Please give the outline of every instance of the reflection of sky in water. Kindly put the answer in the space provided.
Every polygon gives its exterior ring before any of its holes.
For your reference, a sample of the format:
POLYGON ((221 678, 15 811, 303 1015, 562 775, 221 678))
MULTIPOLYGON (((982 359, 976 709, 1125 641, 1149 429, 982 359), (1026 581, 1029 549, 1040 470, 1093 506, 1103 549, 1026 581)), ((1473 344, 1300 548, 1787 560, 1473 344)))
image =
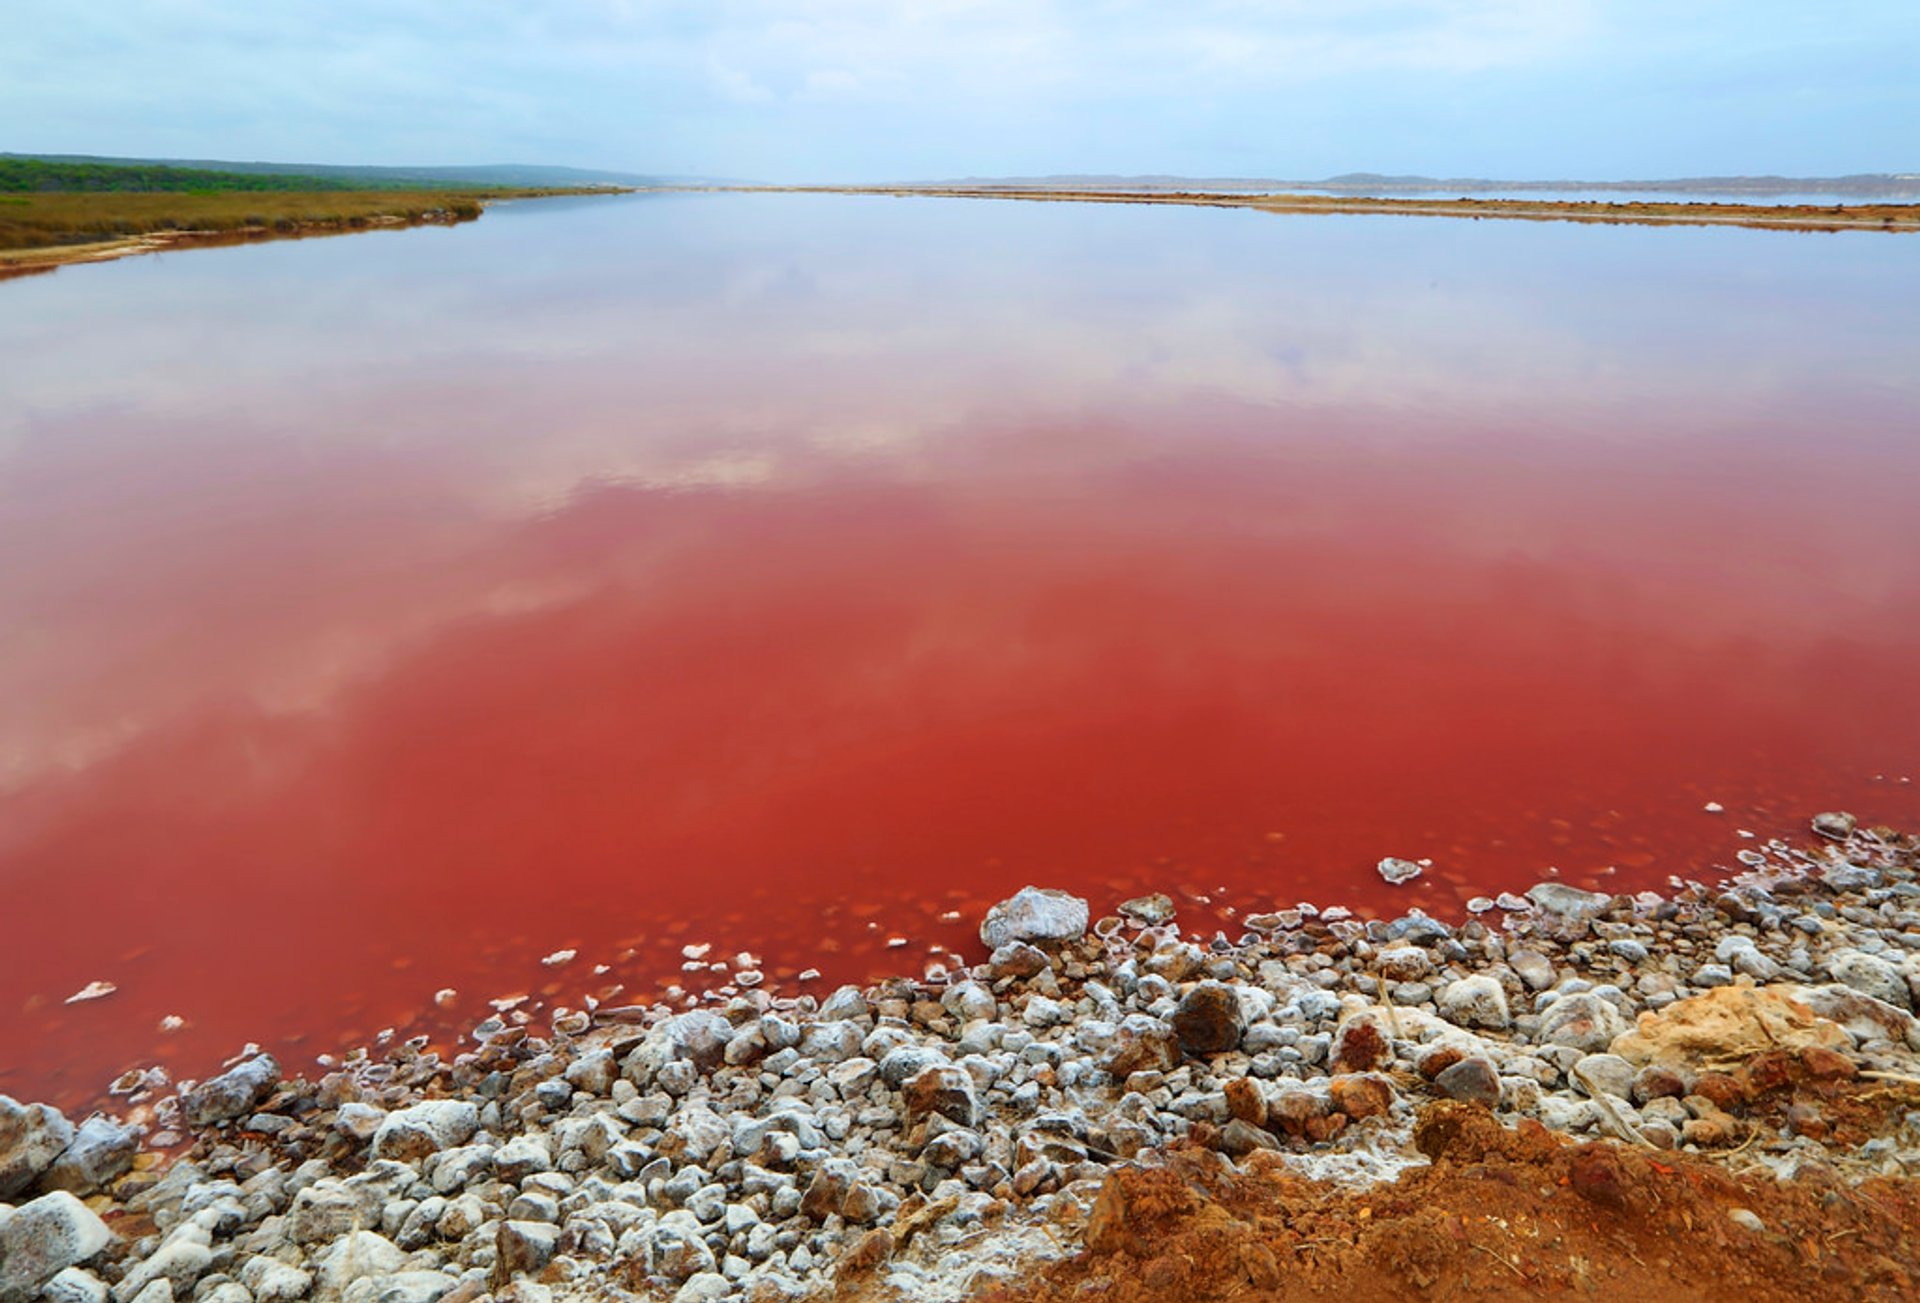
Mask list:
MULTIPOLYGON (((1271 900, 1378 894, 1373 858, 1433 851, 1448 868, 1380 906, 1451 907, 1456 892, 1558 865, 1647 883, 1729 852, 1734 819, 1786 828, 1812 803, 1879 799, 1883 818, 1919 815, 1910 790, 1862 785, 1913 770, 1920 630, 1915 263, 1899 238, 863 198, 679 196, 500 207, 474 226, 130 259, 0 286, 0 779, 0 876, 34 884, 19 927, 57 940, 62 912, 106 874, 101 954, 163 920, 168 943, 112 975, 70 947, 29 961, 29 1000, 114 976, 129 1024, 192 996, 209 1051, 279 1018, 342 1035, 361 1027, 326 1001, 346 989, 359 1019, 566 942, 608 943, 623 913, 694 917, 698 884, 722 880, 806 911, 875 892, 897 925, 1041 875, 1089 890, 1173 873, 1271 900), (183 959, 203 943, 270 958, 290 911, 323 956, 214 1007, 183 959), (180 910, 197 889, 233 912, 180 910), (402 951, 418 979, 380 976, 402 951)), ((773 951, 827 932, 767 904, 709 935, 773 951)), ((123 1052, 29 1018, 10 1031, 83 1075, 123 1052)), ((0 990, 0 1041, 19 1012, 19 977, 0 990)))

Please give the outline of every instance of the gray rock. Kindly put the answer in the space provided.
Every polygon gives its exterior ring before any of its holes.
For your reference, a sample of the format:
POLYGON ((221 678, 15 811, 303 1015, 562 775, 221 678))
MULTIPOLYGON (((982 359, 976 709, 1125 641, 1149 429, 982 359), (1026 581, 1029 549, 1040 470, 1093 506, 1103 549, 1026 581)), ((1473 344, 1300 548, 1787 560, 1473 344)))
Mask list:
POLYGON ((328 1243, 353 1230, 365 1227, 375 1221, 370 1201, 338 1180, 330 1177, 299 1191, 294 1197, 286 1218, 286 1234, 296 1244, 308 1245, 328 1243))
POLYGON ((1837 981, 1864 994, 1909 1011, 1913 1006, 1911 989, 1901 971, 1877 956, 1854 950, 1842 950, 1830 957, 1827 964, 1829 974, 1837 981))
POLYGON ((387 1116, 386 1110, 360 1102, 349 1102, 341 1105, 336 1113, 334 1128, 336 1132, 357 1142, 365 1143, 375 1135, 387 1116))
POLYGON ((202 1227, 186 1222, 174 1230, 158 1249, 130 1269, 111 1292, 118 1303, 131 1303, 156 1282, 166 1281, 174 1295, 191 1295, 193 1285, 209 1270, 213 1259, 209 1233, 202 1227))
POLYGON ((1593 1053, 1580 1058, 1573 1066, 1572 1074, 1577 1082, 1591 1083, 1592 1087, 1620 1099, 1631 1099, 1636 1073, 1635 1067, 1623 1058, 1609 1053, 1593 1053))
POLYGON ((66 1268, 59 1272, 43 1287, 42 1296, 48 1303, 105 1303, 109 1295, 107 1284, 91 1273, 77 1266, 66 1268))
POLYGON ((1851 837, 1857 828, 1857 819, 1852 813, 1836 811, 1816 814, 1811 821, 1812 830, 1819 835, 1830 840, 1844 841, 1851 837))
POLYGON ((305 1296, 313 1285, 311 1273, 268 1256, 260 1255, 247 1260, 239 1271, 240 1282, 252 1292, 256 1303, 290 1303, 305 1296))
POLYGON ((826 1022, 857 1020, 867 1017, 870 1010, 864 994, 857 985, 843 985, 837 989, 822 1003, 818 1015, 819 1021, 826 1022))
POLYGON ((41 1178, 41 1189, 64 1190, 83 1196, 101 1189, 131 1169, 138 1149, 138 1132, 108 1117, 95 1115, 82 1123, 67 1148, 47 1169, 41 1178))
POLYGON ((107 1249, 115 1240, 103 1221, 69 1192, 55 1190, 16 1209, 0 1228, 0 1303, 27 1303, 51 1280, 65 1269, 82 1265, 107 1249))
POLYGON ((435 1152, 466 1144, 479 1128, 478 1108, 469 1101, 448 1099, 427 1101, 390 1113, 374 1134, 372 1152, 375 1158, 416 1162, 435 1152))
POLYGON ((1175 915, 1175 905, 1171 898, 1162 892, 1123 901, 1118 907, 1118 912, 1148 927, 1158 926, 1171 920, 1175 915))
POLYGON ((373 1277, 364 1277, 352 1283, 344 1293, 342 1303, 434 1303, 450 1292, 460 1283, 458 1279, 443 1272, 427 1270, 413 1270, 373 1277))
POLYGON ((8 1199, 28 1189, 71 1143, 74 1137, 73 1125, 56 1109, 44 1104, 24 1105, 0 1094, 0 1200, 8 1199))
POLYGON ((689 1278, 673 1296, 673 1303, 717 1303, 730 1297, 734 1291, 734 1286, 725 1275, 711 1271, 702 1271, 689 1278))
POLYGON ((362 1230, 344 1236, 318 1257, 318 1288, 324 1292, 343 1293, 352 1282, 368 1278, 376 1279, 400 1272, 408 1255, 378 1233, 362 1230))
POLYGON ((1507 963, 1528 988, 1537 992, 1552 986, 1555 975, 1553 965, 1547 958, 1535 951, 1518 947, 1507 954, 1507 963))
POLYGON ((246 1060, 221 1075, 200 1083, 180 1096, 183 1117, 189 1126, 198 1129, 221 1125, 251 1113, 271 1095, 281 1076, 280 1067, 271 1055, 262 1054, 246 1060))
POLYGON ((1585 891, 1557 882, 1541 882, 1526 891, 1526 896, 1540 912, 1568 922, 1585 921, 1599 916, 1610 906, 1612 897, 1606 894, 1585 891))
POLYGON ((997 1001, 991 992, 977 982, 964 982, 952 986, 942 994, 941 1003, 948 1013, 963 1024, 983 1020, 990 1020, 996 1016, 998 1011, 997 1001))
POLYGON ((980 939, 991 951, 1015 941, 1066 941, 1076 939, 1085 934, 1089 920, 1088 901, 1063 891, 1028 886, 990 909, 980 927, 980 939))
POLYGON ((647 1262, 649 1273, 673 1281, 684 1281, 703 1272, 712 1272, 717 1263, 713 1254, 696 1231, 663 1223, 654 1230, 647 1249, 647 1262))
POLYGON ((1487 974, 1476 974, 1452 982, 1441 988, 1436 997, 1436 1008, 1440 1016, 1459 1026, 1503 1030, 1510 1026, 1511 1016, 1504 990, 1499 981, 1487 974))
POLYGON ((1590 993, 1564 995, 1548 1007, 1541 1017, 1539 1039, 1546 1043, 1566 1046, 1589 1053, 1604 1051, 1625 1029, 1624 1018, 1611 1002, 1590 993))
POLYGON ((502 1181, 517 1184, 529 1176, 550 1171, 553 1165, 551 1147, 544 1137, 532 1134, 523 1134, 509 1141, 493 1153, 494 1172, 502 1181))
POLYGON ((1502 1086, 1498 1075, 1491 1062, 1480 1056, 1471 1056, 1454 1063, 1435 1076, 1434 1085, 1446 1098, 1480 1104, 1490 1108, 1497 1107, 1502 1095, 1502 1086))

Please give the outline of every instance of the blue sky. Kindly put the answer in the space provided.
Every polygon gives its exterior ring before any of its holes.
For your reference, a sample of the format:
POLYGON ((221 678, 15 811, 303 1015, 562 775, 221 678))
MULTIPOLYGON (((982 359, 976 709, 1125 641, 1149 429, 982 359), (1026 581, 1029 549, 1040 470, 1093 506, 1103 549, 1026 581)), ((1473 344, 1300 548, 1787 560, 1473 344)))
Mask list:
POLYGON ((1523 178, 1920 171, 1920 0, 1085 0, 113 0, 26 5, 7 15, 0 51, 0 149, 348 163, 541 162, 798 181, 873 180, 1073 171, 1312 177, 1353 170, 1523 178))

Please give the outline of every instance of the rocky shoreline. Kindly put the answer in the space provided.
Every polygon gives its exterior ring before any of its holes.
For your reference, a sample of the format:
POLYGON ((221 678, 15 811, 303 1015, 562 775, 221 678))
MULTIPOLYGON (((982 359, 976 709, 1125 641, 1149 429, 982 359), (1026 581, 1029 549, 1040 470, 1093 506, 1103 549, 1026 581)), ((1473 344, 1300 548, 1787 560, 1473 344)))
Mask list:
MULTIPOLYGON (((1679 1162, 1722 1156, 1746 1171, 1846 1183, 1920 1176, 1920 843, 1829 813, 1806 848, 1773 841, 1741 853, 1746 871, 1724 885, 1610 897, 1547 881, 1452 924, 1418 913, 1369 922, 1311 904, 1248 918, 1241 938, 1183 936, 1169 897, 1141 897, 1096 920, 1083 899, 1030 887, 994 908, 980 926, 991 960, 941 983, 899 979, 816 998, 730 985, 687 1004, 597 1010, 545 1031, 492 1018, 451 1061, 418 1042, 349 1059, 320 1079, 285 1078, 270 1056, 252 1054, 197 1085, 129 1074, 125 1116, 81 1120, 0 1097, 0 1303, 293 1303, 463 1303, 633 1297, 766 1302, 811 1297, 958 1299, 1081 1252, 1111 1179, 1199 1153, 1228 1171, 1260 1168, 1354 1189, 1426 1166, 1433 1148, 1415 1137, 1447 1108, 1679 1162), (166 1156, 148 1146, 166 1132, 191 1141, 166 1156)), ((1883 1273, 1894 1298, 1920 1264, 1903 1248, 1883 1273)), ((1763 1218, 1739 1208, 1726 1234, 1768 1236, 1763 1218)))

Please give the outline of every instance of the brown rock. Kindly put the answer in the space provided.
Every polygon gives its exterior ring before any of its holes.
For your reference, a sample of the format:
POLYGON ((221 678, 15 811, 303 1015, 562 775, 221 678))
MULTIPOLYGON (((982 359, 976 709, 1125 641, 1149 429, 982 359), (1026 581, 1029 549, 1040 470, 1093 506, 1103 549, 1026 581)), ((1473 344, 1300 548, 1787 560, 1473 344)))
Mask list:
POLYGON ((1333 1077, 1330 1083, 1329 1094, 1334 1109, 1356 1121, 1389 1113, 1394 1097, 1393 1085, 1385 1078, 1374 1074, 1358 1074, 1333 1077))
POLYGON ((1844 1055, 1822 1047, 1811 1047, 1801 1052, 1800 1059, 1802 1066, 1808 1075, 1817 1079, 1834 1080, 1850 1079, 1857 1075, 1857 1069, 1854 1063, 1844 1055))
POLYGON ((1114 1253, 1123 1248, 1128 1240, 1126 1224, 1126 1192, 1122 1181, 1118 1174, 1108 1176, 1103 1183, 1089 1218, 1085 1234, 1087 1248, 1096 1253, 1114 1253))
POLYGON ((1430 1081, 1434 1080, 1443 1072, 1466 1057, 1461 1050, 1453 1046, 1441 1046, 1428 1050, 1419 1057, 1416 1067, 1422 1077, 1430 1081))
POLYGON ((1286 1090, 1269 1102, 1267 1125, 1294 1137, 1306 1137, 1310 1123, 1328 1116, 1330 1109, 1328 1102, 1323 1096, 1300 1090, 1286 1090))
POLYGON ((1243 1157, 1257 1150, 1277 1150, 1280 1146, 1270 1132, 1236 1117, 1221 1128, 1215 1143, 1220 1152, 1236 1158, 1243 1157))
POLYGON ((1689 1092, 1686 1078, 1675 1069, 1659 1065, 1650 1065, 1637 1072, 1630 1089, 1631 1098, 1637 1104, 1644 1104, 1656 1098, 1680 1098, 1689 1092))
POLYGON ((1616 1159, 1607 1149, 1596 1147, 1585 1148, 1574 1156, 1569 1165, 1569 1183, 1574 1192, 1591 1203, 1616 1211, 1626 1211, 1630 1205, 1625 1182, 1616 1159))
POLYGON ((1715 1107, 1724 1110, 1733 1108, 1744 1102, 1746 1094, 1740 1082, 1727 1073, 1708 1072, 1699 1075, 1695 1080, 1692 1093, 1710 1100, 1715 1107))
POLYGON ((1502 1096, 1501 1082, 1491 1062, 1481 1056, 1463 1058, 1434 1077, 1434 1084, 1446 1098, 1492 1108, 1498 1105, 1502 1096))
POLYGON ((836 1270, 839 1277, 844 1278, 871 1273, 892 1256, 894 1241, 892 1234, 885 1228, 876 1228, 863 1235, 841 1259, 836 1270))
POLYGON ((1253 1079, 1243 1077, 1230 1079, 1223 1088, 1227 1106, 1232 1116, 1255 1127, 1266 1126, 1268 1108, 1264 1093, 1253 1079))
POLYGON ((1135 1013, 1121 1022, 1103 1067, 1110 1075, 1123 1079, 1141 1071, 1166 1072, 1175 1068, 1180 1060, 1180 1042, 1172 1026, 1156 1018, 1135 1013))
POLYGON ((909 1124, 931 1114, 938 1114, 965 1127, 978 1125, 979 1107, 971 1076, 965 1070, 950 1064, 937 1064, 923 1070, 904 1084, 902 1091, 909 1124))
POLYGON ((1192 1055, 1208 1055, 1231 1051, 1239 1045, 1244 1029, 1238 998, 1232 988, 1220 982, 1206 981, 1196 985, 1183 996, 1171 1020, 1181 1048, 1192 1055))
POLYGON ((845 1174, 823 1165, 816 1173, 803 1196, 800 1210, 803 1215, 816 1222, 823 1222, 830 1216, 840 1212, 852 1182, 845 1174))
POLYGON ((1332 1049, 1332 1061, 1336 1069, 1352 1072, 1366 1072, 1378 1066, 1390 1056, 1390 1046, 1386 1037, 1376 1022, 1369 1016, 1355 1016, 1339 1028, 1332 1049))

